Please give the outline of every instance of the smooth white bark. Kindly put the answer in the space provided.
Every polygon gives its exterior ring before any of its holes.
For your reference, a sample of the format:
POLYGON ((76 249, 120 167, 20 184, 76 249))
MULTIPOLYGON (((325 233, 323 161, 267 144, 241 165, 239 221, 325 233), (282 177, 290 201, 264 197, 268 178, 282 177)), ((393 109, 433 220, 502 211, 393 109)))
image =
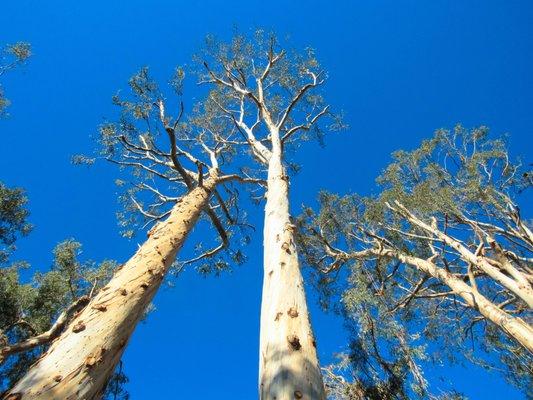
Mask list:
POLYGON ((295 399, 322 400, 326 398, 322 377, 317 358, 316 345, 311 328, 301 272, 294 240, 294 228, 289 217, 288 178, 283 167, 280 149, 275 148, 269 160, 267 201, 265 211, 264 234, 264 275, 261 314, 259 382, 260 400, 291 400, 295 399))

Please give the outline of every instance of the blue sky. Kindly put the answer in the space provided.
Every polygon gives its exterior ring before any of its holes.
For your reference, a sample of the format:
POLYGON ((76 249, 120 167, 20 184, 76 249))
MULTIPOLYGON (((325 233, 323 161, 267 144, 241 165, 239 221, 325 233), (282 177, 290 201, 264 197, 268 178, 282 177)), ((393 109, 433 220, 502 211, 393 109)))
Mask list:
MULTIPOLYGON (((314 143, 305 144, 295 158, 304 168, 292 181, 292 207, 295 214, 303 202, 311 203, 320 189, 368 194, 372 189, 374 180, 397 148, 411 149, 439 127, 450 127, 459 122, 467 126, 486 124, 496 133, 511 133, 511 153, 528 158, 533 140, 533 31, 533 3, 526 1, 277 1, 98 1, 84 2, 16 0, 2 2, 0 17, 0 44, 24 40, 33 44, 34 56, 26 67, 10 74, 2 84, 12 102, 10 119, 0 121, 0 180, 27 189, 35 231, 20 243, 17 255, 44 269, 51 265, 51 250, 57 242, 72 236, 83 243, 85 258, 127 260, 143 236, 131 241, 119 237, 115 214, 118 209, 113 167, 103 164, 90 169, 71 166, 70 155, 93 150, 92 135, 103 118, 114 114, 110 98, 140 66, 147 65, 162 82, 167 82, 175 65, 188 62, 208 32, 227 37, 235 24, 243 31, 260 26, 290 35, 295 46, 312 46, 329 72, 328 97, 336 108, 344 110, 350 130, 330 137, 324 150, 314 143)), ((157 309, 137 330, 124 358, 132 399, 172 398, 197 399, 256 399, 258 329, 261 280, 261 237, 250 246, 248 263, 221 278, 201 278, 191 269, 175 280, 173 288, 163 287, 155 302, 157 309)), ((522 395, 505 384, 500 377, 471 367, 444 367, 428 372, 428 378, 441 373, 461 391, 475 399, 523 399, 522 395)), ((340 320, 319 311, 310 292, 312 315, 322 364, 330 362, 332 352, 341 351, 347 340, 340 320)), ((252 210, 252 220, 260 227, 262 206, 252 210)))

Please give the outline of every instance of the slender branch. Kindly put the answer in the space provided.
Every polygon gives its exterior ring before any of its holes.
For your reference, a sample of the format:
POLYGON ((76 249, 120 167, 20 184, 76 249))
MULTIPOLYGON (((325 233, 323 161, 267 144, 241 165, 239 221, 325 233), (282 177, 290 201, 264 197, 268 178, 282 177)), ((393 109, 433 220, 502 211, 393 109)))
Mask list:
POLYGON ((303 130, 308 131, 318 120, 318 119, 327 114, 327 113, 329 109, 329 105, 327 106, 326 106, 318 113, 308 122, 305 124, 298 125, 291 128, 284 134, 281 140, 283 142, 287 141, 293 134, 300 130, 303 130))
POLYGON ((193 183, 191 178, 189 174, 183 167, 179 161, 177 157, 177 151, 175 130, 167 125, 165 114, 165 110, 163 101, 159 100, 157 104, 159 108, 160 114, 160 118, 161 122, 164 126, 167 133, 170 141, 171 153, 171 160, 175 168, 178 172, 182 178, 189 189, 193 188, 193 183))
POLYGON ((186 261, 181 262, 182 267, 186 266, 186 265, 194 263, 205 258, 209 258, 214 256, 215 255, 219 252, 223 250, 226 246, 223 242, 221 244, 212 249, 205 252, 198 256, 193 258, 186 261))
POLYGON ((277 129, 281 129, 287 120, 291 112, 296 105, 299 101, 306 93, 306 92, 315 87, 323 83, 325 81, 323 80, 318 81, 318 75, 310 71, 305 72, 312 77, 312 82, 307 84, 302 87, 290 102, 277 125, 277 129))

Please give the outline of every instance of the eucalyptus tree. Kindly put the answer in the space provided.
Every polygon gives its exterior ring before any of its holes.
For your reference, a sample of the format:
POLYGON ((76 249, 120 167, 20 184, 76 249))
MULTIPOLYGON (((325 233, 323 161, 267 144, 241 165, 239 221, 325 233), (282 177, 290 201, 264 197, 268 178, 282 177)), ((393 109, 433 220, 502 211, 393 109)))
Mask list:
MULTIPOLYGON (((212 268, 221 268, 229 254, 233 262, 241 261, 242 254, 229 248, 228 227, 242 225, 233 206, 233 190, 224 201, 217 188, 235 181, 256 183, 257 180, 234 174, 224 174, 220 169, 231 157, 231 148, 215 141, 203 131, 189 129, 189 124, 182 122, 183 105, 176 104, 177 116, 173 119, 167 109, 167 101, 154 81, 149 77, 147 68, 143 68, 129 80, 131 95, 126 98, 114 97, 114 102, 121 110, 118 121, 103 124, 99 129, 100 157, 124 169, 119 185, 125 188, 122 198, 126 207, 122 221, 125 225, 143 220, 153 225, 144 244, 136 252, 90 300, 23 378, 10 390, 8 398, 26 399, 71 398, 95 399, 100 397, 125 348, 133 331, 175 260, 177 253, 203 212, 207 216, 221 237, 214 248, 205 250, 192 260, 181 264, 209 259, 212 268)), ((183 77, 182 69, 177 69, 170 86, 179 94, 183 77)), ((75 162, 93 163, 94 159, 84 156, 77 156, 75 162)))
POLYGON ((398 365, 407 365, 418 391, 424 393, 425 382, 416 361, 425 359, 424 345, 419 337, 440 343, 447 354, 453 358, 464 356, 489 367, 497 355, 509 378, 518 385, 527 389, 532 375, 533 330, 531 316, 533 238, 530 225, 524 220, 517 202, 517 195, 531 188, 533 181, 531 171, 511 160, 503 139, 491 140, 485 127, 469 130, 458 125, 453 131, 439 130, 432 139, 424 141, 419 148, 411 152, 401 151, 394 153, 394 160, 378 178, 379 194, 368 197, 349 195, 342 197, 326 193, 320 195, 320 210, 317 214, 307 208, 300 219, 301 234, 299 238, 308 263, 316 267, 324 289, 341 294, 342 308, 358 327, 355 337, 358 349, 373 356, 387 377, 397 378, 398 365), (386 351, 379 351, 379 342, 385 338, 395 349, 396 361, 385 361, 386 351), (346 273, 340 268, 345 265, 349 266, 348 285, 335 286, 346 273), (479 345, 477 350, 468 349, 466 337, 479 345), (483 351, 491 356, 480 358, 483 351), (456 347, 463 343, 461 354, 456 347))
POLYGON ((249 174, 256 167, 267 170, 254 173, 266 174, 267 188, 264 227, 264 276, 262 297, 259 359, 259 391, 261 400, 286 399, 325 399, 325 393, 317 357, 316 346, 309 318, 304 286, 294 238, 294 225, 291 220, 289 206, 288 149, 293 149, 306 139, 313 135, 321 139, 324 132, 322 120, 328 118, 331 123, 327 128, 334 129, 339 127, 338 119, 332 115, 321 94, 321 88, 326 80, 326 74, 319 64, 311 48, 299 53, 283 49, 276 38, 258 31, 252 39, 237 33, 229 43, 222 43, 209 36, 205 51, 198 56, 200 83, 208 86, 209 92, 203 104, 203 118, 197 123, 223 143, 242 148, 254 161, 242 160, 243 167, 249 174), (231 137, 221 138, 224 132, 233 132, 231 137), (212 126, 214 120, 218 126, 212 126))
MULTIPOLYGON (((16 241, 30 232, 32 227, 28 222, 27 196, 21 188, 10 188, 0 182, 0 393, 14 384, 30 367, 51 342, 61 333, 74 313, 86 304, 91 296, 110 276, 117 263, 108 260, 98 263, 91 261, 80 262, 81 245, 71 239, 61 242, 54 250, 54 261, 52 267, 44 272, 36 271, 26 262, 13 260, 16 241), (27 275, 32 272, 32 278, 22 279, 21 274, 27 275)), ((118 373, 113 376, 114 383, 113 392, 125 394, 121 384, 126 380, 124 373, 118 373)))
MULTIPOLYGON (((14 44, 5 46, 0 52, 0 77, 10 70, 24 63, 31 55, 31 48, 30 44, 23 42, 18 42, 14 44)), ((10 104, 9 100, 5 97, 1 85, 0 87, 0 116, 5 115, 5 110, 10 104)))

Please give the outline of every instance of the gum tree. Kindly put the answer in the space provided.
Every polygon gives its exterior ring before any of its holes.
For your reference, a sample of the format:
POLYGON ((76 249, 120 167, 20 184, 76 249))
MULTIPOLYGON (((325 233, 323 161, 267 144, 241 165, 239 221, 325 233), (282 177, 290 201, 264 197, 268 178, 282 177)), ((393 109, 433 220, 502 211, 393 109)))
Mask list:
MULTIPOLYGON (((228 147, 212 140, 205 132, 189 129, 188 124, 182 123, 183 106, 176 104, 177 116, 172 119, 166 109, 167 101, 155 83, 148 75, 148 69, 144 68, 130 80, 131 97, 125 98, 114 97, 114 103, 122 110, 118 122, 103 124, 100 129, 101 157, 121 167, 124 179, 119 182, 126 190, 122 197, 126 206, 124 217, 130 222, 142 220, 153 224, 146 241, 137 251, 89 301, 75 316, 68 326, 23 378, 9 392, 6 398, 15 399, 75 398, 92 399, 100 398, 112 373, 115 369, 133 331, 175 260, 177 253, 203 212, 207 216, 220 236, 220 242, 212 249, 205 250, 191 262, 209 259, 212 266, 220 267, 224 259, 214 260, 225 248, 236 262, 242 257, 238 251, 229 251, 227 226, 240 224, 216 188, 235 181, 258 182, 236 174, 222 174, 221 166, 231 155, 228 147)), ((178 69, 171 85, 179 92, 183 73, 178 69)), ((95 160, 79 155, 74 161, 90 163, 95 160)))
MULTIPOLYGON (((282 49, 275 37, 258 32, 252 40, 238 34, 229 43, 221 43, 208 36, 206 51, 197 57, 201 65, 200 83, 208 86, 209 93, 204 103, 204 118, 198 124, 208 130, 223 143, 242 148, 253 157, 253 162, 243 161, 243 165, 248 172, 254 165, 260 169, 259 174, 266 174, 267 186, 264 227, 264 276, 262 298, 259 361, 259 391, 261 400, 310 399, 325 399, 325 393, 317 357, 316 346, 309 318, 304 286, 294 238, 294 226, 291 220, 289 206, 289 185, 287 152, 312 135, 322 138, 323 132, 320 128, 321 120, 332 116, 319 91, 326 79, 326 74, 318 63, 311 48, 300 54, 282 49), (224 139, 220 137, 222 132, 233 132, 232 136, 224 139), (210 126, 216 120, 219 126, 210 126)), ((337 127, 336 118, 330 127, 337 127)))
MULTIPOLYGON (((71 239, 61 242, 54 250, 54 263, 47 272, 36 271, 29 280, 21 278, 21 270, 31 270, 31 266, 25 261, 12 261, 16 241, 31 232, 32 226, 28 221, 27 198, 23 189, 9 187, 0 182, 0 388, 0 395, 4 398, 4 391, 10 387, 28 371, 31 366, 63 331, 73 316, 83 308, 94 294, 110 277, 116 266, 115 262, 107 260, 97 264, 93 261, 79 262, 78 257, 81 252, 81 244, 71 239)), ((31 55, 31 46, 23 41, 5 47, 0 56, 0 77, 8 71, 24 63, 31 55)), ((122 386, 127 380, 121 368, 112 375, 111 381, 103 393, 103 398, 126 399, 128 395, 122 386)), ((4 96, 0 87, 0 115, 4 115, 9 102, 4 96)))
MULTIPOLYGON (((517 195, 530 188, 533 182, 531 172, 511 160, 503 140, 489 140, 487 127, 468 130, 458 125, 453 131, 439 130, 432 139, 424 141, 419 148, 411 152, 399 151, 393 154, 394 160, 378 179, 380 194, 370 197, 351 195, 341 197, 326 193, 320 196, 320 212, 316 214, 308 208, 300 220, 303 233, 299 237, 308 263, 316 267, 324 288, 335 286, 345 264, 350 270, 348 285, 340 287, 344 311, 353 319, 358 320, 357 342, 378 359, 383 358, 378 351, 379 337, 395 342, 419 387, 424 390, 424 381, 407 356, 423 359, 420 341, 402 333, 409 327, 428 340, 438 340, 451 358, 460 358, 456 348, 468 338, 482 349, 498 356, 507 370, 507 376, 519 386, 526 387, 531 373, 531 355, 533 351, 533 331, 531 313, 533 235, 516 202, 517 195), (376 326, 375 334, 367 335, 376 326)), ((462 345, 462 354, 489 367, 491 362, 479 358, 480 353, 462 345)), ((394 376, 392 367, 384 360, 380 367, 390 371, 384 375, 394 376)))
MULTIPOLYGON (((45 272, 34 272, 32 278, 23 282, 20 271, 33 271, 27 262, 12 260, 16 241, 30 232, 31 226, 28 221, 27 199, 23 190, 19 188, 9 188, 0 182, 0 394, 24 374, 54 339, 58 337, 74 313, 83 307, 98 288, 108 280, 117 263, 110 261, 104 261, 100 263, 89 261, 82 262, 78 260, 82 245, 71 239, 61 242, 54 250, 54 261, 52 267, 45 272)), ((115 374, 113 378, 116 383, 124 382, 125 378, 124 374, 115 374)), ((112 388, 118 393, 125 393, 120 384, 112 388)))

